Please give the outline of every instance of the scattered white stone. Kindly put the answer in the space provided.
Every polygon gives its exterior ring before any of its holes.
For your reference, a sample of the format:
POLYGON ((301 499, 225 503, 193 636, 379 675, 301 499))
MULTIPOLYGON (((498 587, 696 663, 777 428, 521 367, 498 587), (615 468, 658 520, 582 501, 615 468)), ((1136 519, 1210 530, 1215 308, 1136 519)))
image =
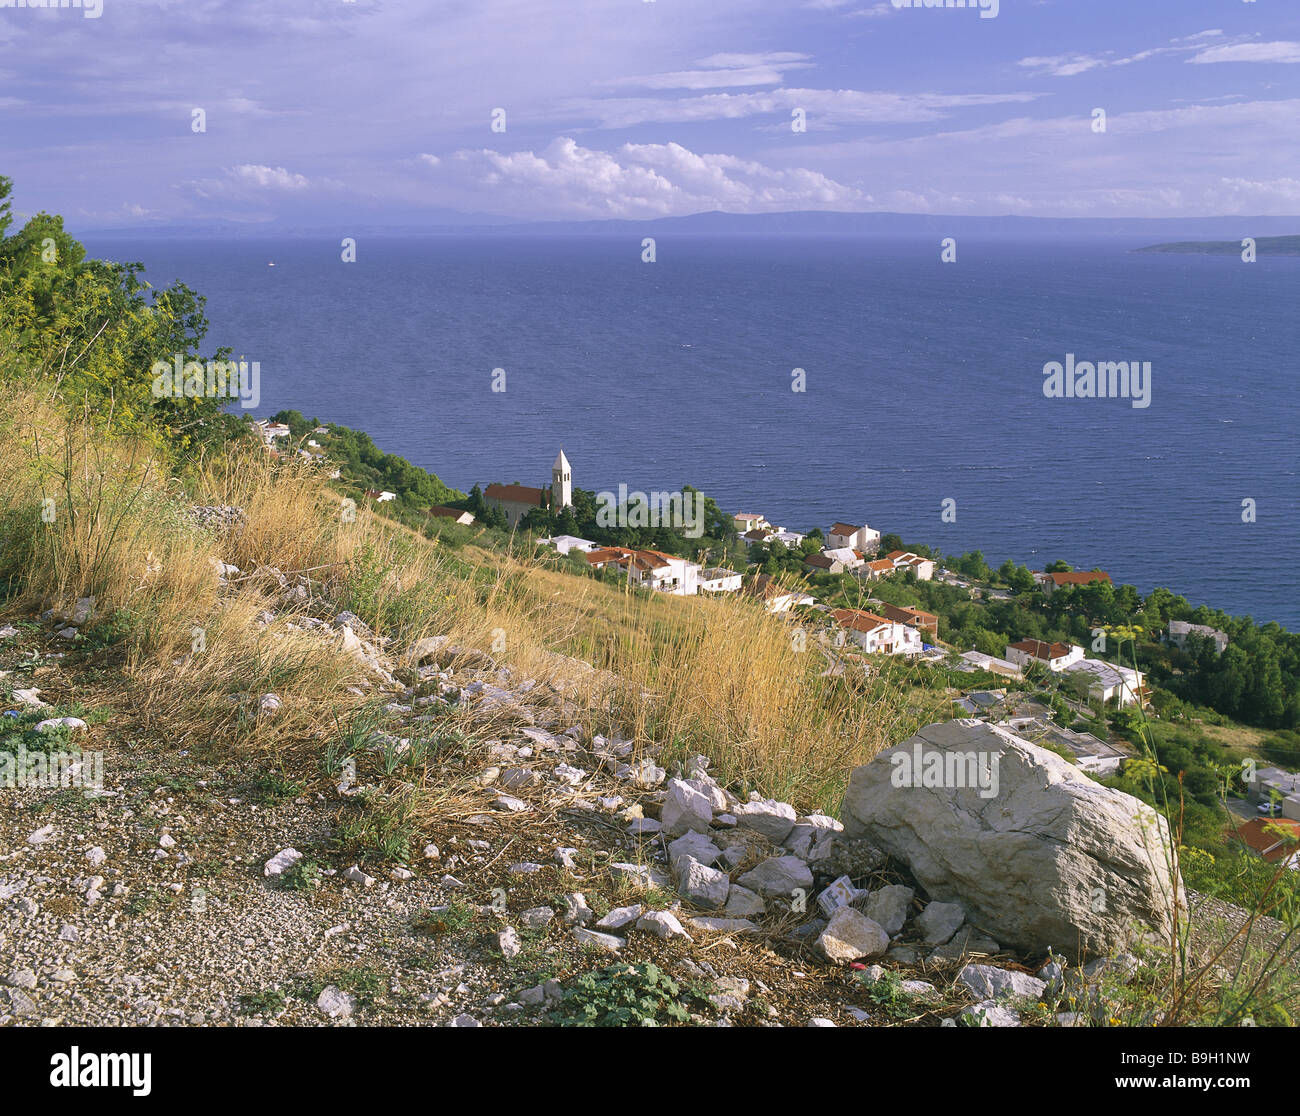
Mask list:
POLYGON ((679 862, 677 882, 679 892, 691 904, 706 910, 720 910, 726 904, 731 884, 726 873, 703 864, 691 858, 679 862))
POLYGON ((467 1014, 460 1014, 455 1017, 449 1025, 453 1027, 481 1027, 482 1023, 473 1017, 467 1014))
POLYGON ((414 873, 403 867, 398 866, 393 868, 389 873, 390 879, 399 882, 404 882, 414 878, 414 873))
POLYGON ((534 930, 542 929, 552 921, 555 916, 555 910, 548 906, 540 906, 524 910, 520 915, 520 921, 525 929, 534 930))
POLYGON ((914 895, 913 889, 902 885, 889 885, 870 893, 863 908, 864 913, 878 923, 892 937, 899 933, 906 921, 914 895))
POLYGON ((36 731, 45 732, 60 728, 66 728, 73 731, 88 729, 88 724, 83 720, 76 717, 60 717, 46 719, 39 722, 34 726, 36 731))
POLYGON ((494 935, 495 946, 505 959, 510 959, 518 955, 522 949, 522 945, 514 928, 508 926, 494 935))
POLYGON ((783 896, 790 897, 796 890, 809 891, 813 884, 813 877, 808 865, 797 857, 787 855, 769 858, 760 863, 757 867, 739 878, 739 884, 768 897, 783 896))
POLYGON ((596 928, 603 930, 618 930, 636 921, 642 914, 644 909, 641 904, 635 904, 628 906, 614 908, 596 922, 596 928))
POLYGON ((1046 982, 1030 975, 989 965, 968 964, 957 974, 957 980, 979 999, 994 999, 1009 995, 1037 1000, 1047 988, 1046 982))
POLYGON ((163 834, 159 839, 159 847, 169 849, 175 847, 176 843, 175 839, 168 834, 163 834))
POLYGON ((372 887, 376 881, 375 878, 370 876, 360 869, 358 865, 353 865, 344 871, 343 875, 345 879, 351 882, 356 883, 366 888, 372 887))
POLYGON ((437 845, 431 843, 425 845, 423 852, 424 859, 439 859, 440 853, 437 845))
POLYGON ((817 944, 822 953, 830 960, 836 962, 850 962, 884 953, 889 947, 889 935, 878 923, 851 907, 841 907, 835 911, 827 925, 817 939, 817 944))
POLYGON ((570 925, 582 925, 594 919, 595 915, 588 905, 582 893, 567 893, 565 897, 566 909, 563 921, 570 925))
POLYGON ((611 935, 578 927, 573 930, 573 936, 579 944, 592 946, 608 952, 618 952, 626 943, 624 939, 611 935))
POLYGON ((757 799, 737 806, 731 811, 736 817, 740 827, 752 829, 766 837, 775 844, 780 845, 794 827, 797 815, 793 807, 788 804, 769 799, 757 799))
POLYGON ((829 1019, 822 1017, 812 1017, 809 1022, 809 1027, 826 1027, 835 1028, 837 1025, 829 1019))
POLYGON ((930 945, 942 945, 949 941, 965 921, 965 911, 959 903, 930 902, 914 922, 923 934, 923 941, 930 945))
POLYGON ((49 840, 55 833, 55 826, 51 824, 43 827, 32 833, 27 839, 27 844, 34 846, 38 846, 43 844, 49 840))
POLYGON ((647 912, 636 921, 636 929, 649 932, 662 939, 684 939, 688 941, 693 940, 673 913, 665 910, 647 912))
POLYGON ((693 929, 711 932, 726 933, 733 933, 756 932, 759 928, 756 923, 744 918, 730 918, 706 916, 687 917, 687 924, 693 929))
POLYGON ((689 831, 707 833, 713 818, 714 811, 710 798, 685 781, 673 778, 669 783, 661 813, 663 827, 668 836, 677 837, 689 831))
POLYGON ((961 1016, 975 1018, 979 1027, 1019 1027, 1021 1023, 1019 1013, 1014 1010, 991 999, 988 999, 962 1009, 961 1016))
POLYGON ((103 864, 107 859, 105 851, 102 847, 96 846, 88 850, 85 855, 87 860, 93 867, 97 867, 103 864))
POLYGON ((317 999, 316 1003, 319 1010, 330 1018, 349 1018, 355 1009, 356 1002, 353 996, 341 990, 336 985, 328 985, 321 992, 317 999))

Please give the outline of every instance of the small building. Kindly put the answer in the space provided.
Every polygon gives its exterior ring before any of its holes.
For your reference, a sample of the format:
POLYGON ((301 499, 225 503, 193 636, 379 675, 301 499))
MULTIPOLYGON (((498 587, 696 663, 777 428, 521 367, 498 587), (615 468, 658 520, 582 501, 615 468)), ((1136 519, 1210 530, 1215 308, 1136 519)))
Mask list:
POLYGON ((900 551, 893 551, 885 556, 892 563, 896 570, 906 571, 910 570, 915 576, 917 580, 927 581, 932 579, 936 564, 930 559, 922 557, 912 552, 900 551))
POLYGON ((1028 639, 1006 646, 1006 659, 1024 668, 1042 666, 1054 672, 1059 672, 1082 660, 1084 656, 1084 650, 1081 646, 1033 639, 1028 639))
POLYGON ((510 528, 516 528, 520 521, 533 510, 549 506, 549 493, 544 489, 518 485, 506 485, 493 483, 487 486, 483 493, 485 501, 489 507, 500 509, 504 514, 510 528))
POLYGON ((598 548, 596 543, 570 535, 558 535, 538 540, 539 544, 553 547, 560 555, 567 555, 572 551, 583 553, 590 552, 598 548))
POLYGON ((598 568, 614 565, 625 572, 632 583, 645 588, 674 595, 695 595, 698 590, 698 577, 700 566, 680 557, 652 550, 617 547, 597 547, 586 552, 585 557, 590 566, 598 568))
POLYGON ((740 573, 726 569, 717 567, 703 569, 699 572, 697 580, 699 592, 704 593, 723 593, 736 592, 741 589, 743 579, 740 573))
POLYGON ((826 534, 828 549, 847 548, 858 550, 866 554, 875 554, 879 548, 881 534, 867 525, 857 526, 836 521, 828 530, 826 534))
POLYGON ((937 639, 938 633, 938 616, 912 607, 900 607, 882 602, 871 602, 886 618, 920 630, 937 639))
POLYGON ((857 576, 866 580, 877 580, 891 575, 895 572, 896 568, 893 562, 887 558, 868 561, 855 572, 857 576))
POLYGON ((1081 586, 1100 582, 1111 583, 1110 575, 1103 570, 1044 573, 1040 571, 1033 572, 1034 579, 1044 593, 1050 596, 1055 589, 1066 586, 1081 586))
POLYGON ((751 544, 764 544, 776 537, 777 531, 769 526, 767 527, 756 527, 747 531, 740 535, 745 542, 751 544))
POLYGON ((775 614, 788 612, 797 605, 811 603, 813 598, 802 592, 785 588, 767 574, 756 574, 742 585, 741 591, 742 595, 758 600, 763 604, 765 611, 775 614))
POLYGON ((958 655, 959 662, 967 664, 970 670, 981 670, 1017 680, 1023 679, 1023 672, 1017 664, 973 650, 958 655))
POLYGON ((917 631, 902 624, 863 610, 853 609, 833 609, 830 615, 848 639, 853 639, 866 653, 901 654, 919 654, 922 649, 920 636, 917 631))
POLYGON ((476 521, 474 515, 468 511, 441 506, 433 506, 426 509, 426 514, 434 518, 444 518, 451 519, 455 522, 462 525, 469 525, 476 521))
POLYGON ((1263 767, 1255 770, 1253 780, 1246 783, 1248 801, 1256 805, 1279 799, 1281 816, 1300 821, 1300 773, 1293 773, 1277 767, 1263 767))
POLYGON ((380 503, 386 502, 390 502, 396 499, 396 493, 385 490, 380 490, 366 489, 364 493, 365 497, 380 503))
POLYGON ((1229 836, 1242 844, 1253 853, 1270 864, 1285 863, 1289 869, 1300 871, 1300 822, 1275 818, 1260 818, 1247 821, 1235 829, 1229 831, 1229 836))
POLYGON ((806 556, 804 560, 804 566, 810 573, 837 574, 843 572, 847 568, 841 560, 834 558, 827 552, 823 552, 806 556))
POLYGON ((1114 701, 1120 707, 1130 705, 1145 697, 1144 676, 1138 671, 1096 659, 1084 658, 1064 667, 1064 673, 1086 676, 1088 684, 1088 694, 1091 699, 1099 700, 1104 704, 1114 701))
POLYGON ((734 528, 738 534, 743 535, 748 532, 757 529, 770 527, 771 525, 765 516, 753 513, 735 513, 732 517, 734 528))
POLYGON ((1222 654, 1230 642, 1227 634, 1208 625, 1194 624, 1182 621, 1170 620, 1168 627, 1168 640, 1181 649, 1185 647, 1188 637, 1194 636, 1212 640, 1217 654, 1222 654))

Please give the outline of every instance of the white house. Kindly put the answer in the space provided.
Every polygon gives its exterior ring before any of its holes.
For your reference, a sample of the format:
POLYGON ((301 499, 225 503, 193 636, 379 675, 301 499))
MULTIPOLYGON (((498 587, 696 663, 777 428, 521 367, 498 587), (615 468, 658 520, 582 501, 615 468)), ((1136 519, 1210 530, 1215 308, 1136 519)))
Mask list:
POLYGON ((699 593, 724 593, 740 591, 742 585, 742 574, 722 568, 705 568, 700 571, 697 578, 699 593))
POLYGON ((797 547, 807 538, 806 534, 799 533, 786 530, 779 530, 772 537, 772 541, 779 541, 788 547, 792 548, 797 547))
POLYGON ((572 549, 584 553, 597 548, 596 543, 570 535, 559 535, 539 540, 540 544, 554 547, 560 555, 567 555, 572 549))
POLYGON ((1120 706, 1132 704, 1138 700, 1143 688, 1144 676, 1136 670, 1094 659, 1084 658, 1065 668, 1066 672, 1087 675, 1089 682, 1089 697, 1099 699, 1105 704, 1113 700, 1120 706))
POLYGON ((892 562, 896 570, 903 571, 911 570, 918 581, 927 581, 932 579, 935 568, 934 562, 930 559, 924 558, 911 552, 899 551, 892 551, 885 557, 892 562))
POLYGON ((1226 648, 1230 640, 1226 633, 1207 625, 1194 624, 1183 621, 1171 620, 1168 626, 1169 641, 1173 643, 1180 648, 1184 647, 1189 636, 1198 636, 1213 640, 1217 653, 1222 653, 1226 648))
POLYGON ((1035 666, 1043 666, 1054 672, 1059 672, 1067 669, 1084 658, 1084 651, 1081 646, 1033 639, 1028 639, 1006 646, 1006 659, 1020 667, 1027 668, 1035 666))
POLYGON ((830 548, 823 550, 823 555, 841 563, 844 570, 855 570, 865 564, 865 556, 860 552, 849 546, 830 548))
POLYGON ((970 665, 972 669, 988 671, 995 674, 1019 680, 1023 678, 1023 673, 1020 667, 1015 663, 973 650, 960 654, 959 659, 970 665))
POLYGON ((597 547, 584 553, 588 563, 598 569, 611 564, 626 572, 634 584, 657 591, 678 595, 695 595, 698 591, 698 577, 702 567, 683 558, 657 551, 616 547, 597 547))
POLYGON ((866 554, 872 554, 878 550, 881 537, 880 532, 871 528, 867 525, 858 526, 837 522, 828 529, 826 536, 828 549, 847 548, 859 550, 866 554))
POLYGON ((914 629, 871 613, 855 609, 834 609, 831 614, 846 638, 853 640, 867 653, 902 654, 919 654, 922 649, 920 633, 914 629))
POLYGON ((432 506, 426 510, 428 515, 434 518, 450 519, 459 524, 467 526, 473 524, 475 520, 474 515, 468 511, 441 506, 432 506))
POLYGON ((734 527, 737 533, 742 535, 749 531, 761 528, 767 528, 771 526, 769 522, 765 516, 753 513, 736 513, 732 516, 734 527))
POLYGON ((259 420, 253 424, 265 442, 269 444, 276 438, 289 437, 291 433, 290 428, 285 424, 259 420))
POLYGON ((768 575, 758 574, 743 584, 742 594, 756 599, 762 602, 766 612, 776 614, 788 612, 797 605, 810 604, 814 602, 812 597, 800 591, 785 589, 768 575))

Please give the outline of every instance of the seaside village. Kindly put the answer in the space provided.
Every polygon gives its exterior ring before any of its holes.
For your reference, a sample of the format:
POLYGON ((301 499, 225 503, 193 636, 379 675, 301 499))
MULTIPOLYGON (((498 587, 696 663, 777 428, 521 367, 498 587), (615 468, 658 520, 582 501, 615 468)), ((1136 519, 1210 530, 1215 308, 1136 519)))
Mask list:
MULTIPOLYGON (((1088 655, 1082 646, 1027 638, 1007 645, 1003 657, 941 644, 938 616, 916 608, 900 607, 867 597, 867 608, 831 608, 803 589, 784 585, 767 575, 701 565, 686 558, 655 550, 602 545, 573 535, 558 535, 538 540, 561 555, 580 554, 594 571, 613 567, 633 585, 672 596, 733 595, 758 601, 766 611, 805 627, 816 620, 814 638, 832 673, 842 673, 847 662, 870 672, 870 656, 891 656, 945 664, 957 672, 989 674, 1017 682, 1048 672, 1074 681, 1077 693, 1113 709, 1146 702, 1147 691, 1141 671, 1088 655)), ((1080 768, 1102 777, 1118 773, 1129 754, 1091 733, 1074 731, 1055 722, 1050 706, 1032 696, 995 689, 974 689, 954 701, 954 716, 981 720, 1008 729, 1041 745, 1068 752, 1080 768)), ((976 596, 1001 592, 979 586, 927 557, 899 549, 880 555, 881 532, 866 524, 837 521, 823 529, 825 546, 804 559, 807 573, 849 573, 865 585, 910 572, 917 581, 935 580, 962 588, 976 596)), ((483 492, 486 505, 500 510, 512 531, 534 509, 548 506, 557 511, 573 504, 573 468, 562 449, 554 460, 550 487, 490 483, 483 492)), ((1300 775, 1269 767, 1260 771, 1249 800, 1260 812, 1300 822, 1300 775)), ((745 544, 778 542, 797 548, 809 535, 772 524, 763 514, 739 511, 730 517, 737 538, 745 544)), ((1111 580, 1108 572, 1033 572, 1037 591, 1048 595, 1063 586, 1111 580)), ((1222 654, 1229 636, 1208 626, 1171 620, 1166 639, 1181 647, 1190 635, 1211 639, 1222 654)), ((469 511, 434 506, 427 513, 468 526, 476 519, 469 511)), ((256 424, 268 447, 289 435, 288 426, 264 422, 256 424)), ((327 466, 324 449, 310 436, 297 453, 327 466)), ((380 504, 397 498, 391 491, 366 490, 365 497, 380 504)), ((1082 699, 1074 707, 1086 712, 1082 699)), ((329 434, 322 426, 312 433, 329 434)))

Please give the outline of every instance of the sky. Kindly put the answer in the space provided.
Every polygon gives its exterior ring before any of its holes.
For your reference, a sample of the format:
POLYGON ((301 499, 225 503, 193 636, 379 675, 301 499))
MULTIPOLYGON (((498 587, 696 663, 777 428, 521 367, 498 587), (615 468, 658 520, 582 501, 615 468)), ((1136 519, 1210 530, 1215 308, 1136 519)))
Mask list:
POLYGON ((45 10, 0 0, 0 173, 15 180, 15 210, 61 212, 73 229, 164 226, 221 220, 275 229, 351 223, 409 225, 482 220, 645 219, 714 210, 742 213, 819 210, 1067 217, 1300 215, 1300 1, 1274 0, 982 0, 989 8, 896 8, 891 0, 74 0, 86 6, 45 10))

